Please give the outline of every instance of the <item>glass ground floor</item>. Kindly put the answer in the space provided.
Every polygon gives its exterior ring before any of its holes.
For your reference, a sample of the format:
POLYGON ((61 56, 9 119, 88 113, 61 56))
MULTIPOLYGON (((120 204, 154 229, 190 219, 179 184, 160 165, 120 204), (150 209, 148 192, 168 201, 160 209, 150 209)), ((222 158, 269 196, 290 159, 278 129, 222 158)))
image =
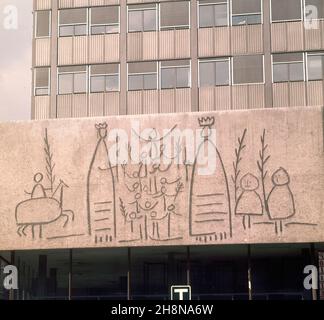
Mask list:
POLYGON ((289 299, 310 300, 314 298, 314 292, 304 289, 303 282, 305 276, 303 272, 305 266, 318 263, 317 256, 319 251, 324 250, 324 244, 273 244, 271 245, 246 245, 158 247, 88 249, 0 252, 0 259, 2 267, 9 263, 16 265, 19 271, 19 289, 11 292, 4 290, 1 281, 0 299, 152 299, 170 299, 170 286, 190 284, 192 288, 192 299, 240 300, 257 299, 289 299))

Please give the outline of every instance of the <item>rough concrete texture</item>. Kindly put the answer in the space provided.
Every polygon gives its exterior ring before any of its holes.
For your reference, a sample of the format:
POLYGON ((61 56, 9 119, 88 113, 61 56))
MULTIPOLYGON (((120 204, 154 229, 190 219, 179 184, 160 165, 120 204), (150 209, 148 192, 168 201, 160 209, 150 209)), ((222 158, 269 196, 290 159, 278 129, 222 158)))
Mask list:
POLYGON ((241 243, 324 242, 324 211, 323 202, 324 180, 323 127, 323 108, 308 108, 160 115, 152 115, 7 123, 0 124, 0 159, 1 177, 0 210, 0 250, 23 249, 99 247, 241 243), (181 139, 173 156, 181 161, 169 164, 162 161, 166 154, 166 137, 185 129, 191 130, 202 139, 187 144, 187 151, 194 146, 194 159, 184 156, 185 141, 181 139), (142 162, 114 164, 114 156, 119 148, 118 157, 119 161, 125 148, 133 158, 136 143, 130 149, 122 133, 118 132, 117 145, 113 129, 124 129, 128 137, 137 138, 142 162), (201 153, 206 154, 207 149, 212 160, 208 167, 216 166, 216 170, 208 175, 202 175, 203 164, 197 162, 201 153), (145 159, 155 156, 157 163, 145 163, 145 159), (213 140, 212 128, 216 131, 216 141, 213 140))

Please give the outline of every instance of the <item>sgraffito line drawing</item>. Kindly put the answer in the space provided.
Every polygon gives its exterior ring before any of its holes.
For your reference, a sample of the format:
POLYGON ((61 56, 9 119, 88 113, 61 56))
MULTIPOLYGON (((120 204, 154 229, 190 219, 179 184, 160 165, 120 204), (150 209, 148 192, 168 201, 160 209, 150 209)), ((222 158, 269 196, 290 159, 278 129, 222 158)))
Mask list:
POLYGON ((31 227, 32 237, 35 240, 35 229, 38 228, 38 238, 43 238, 43 226, 51 224, 61 219, 65 219, 63 226, 64 229, 69 221, 74 222, 74 212, 71 210, 64 210, 64 189, 69 188, 69 186, 60 178, 59 183, 54 191, 55 177, 54 172, 55 164, 53 161, 53 154, 50 147, 47 130, 46 128, 44 141, 45 145, 44 151, 45 155, 47 177, 50 185, 50 187, 46 188, 44 186, 44 176, 41 172, 34 174, 34 182, 35 184, 31 192, 24 192, 31 198, 18 203, 15 210, 16 223, 18 227, 17 232, 19 236, 27 236, 26 231, 27 227, 31 227))

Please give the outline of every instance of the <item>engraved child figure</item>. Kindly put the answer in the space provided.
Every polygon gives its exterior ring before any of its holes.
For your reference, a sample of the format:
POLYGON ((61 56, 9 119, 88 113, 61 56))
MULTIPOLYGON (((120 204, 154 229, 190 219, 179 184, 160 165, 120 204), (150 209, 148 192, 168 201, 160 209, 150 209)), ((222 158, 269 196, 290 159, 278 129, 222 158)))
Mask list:
POLYGON ((42 173, 38 173, 34 175, 34 180, 35 184, 33 188, 32 192, 29 192, 25 191, 25 193, 31 196, 31 199, 47 198, 46 192, 46 190, 50 190, 49 188, 45 188, 42 184, 43 179, 43 175, 42 173))
POLYGON ((278 234, 278 222, 281 234, 283 230, 283 220, 290 218, 295 215, 295 208, 294 197, 289 186, 290 182, 290 178, 288 173, 285 169, 281 167, 272 175, 272 181, 274 185, 269 195, 267 200, 270 219, 275 221, 275 230, 278 234))
POLYGON ((243 191, 238 198, 237 203, 235 209, 235 214, 239 216, 243 216, 242 218, 242 222, 244 229, 251 229, 251 216, 263 216, 263 207, 261 198, 257 192, 258 186, 259 188, 259 183, 258 179, 254 176, 252 174, 248 173, 241 178, 240 185, 243 191))

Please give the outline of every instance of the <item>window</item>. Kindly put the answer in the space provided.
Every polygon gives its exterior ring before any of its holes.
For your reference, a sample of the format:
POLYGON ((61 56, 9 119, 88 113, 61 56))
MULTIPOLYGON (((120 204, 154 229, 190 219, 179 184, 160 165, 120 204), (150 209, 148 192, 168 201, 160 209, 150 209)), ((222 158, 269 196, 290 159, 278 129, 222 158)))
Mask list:
POLYGON ((160 28, 162 30, 174 29, 189 28, 190 23, 189 22, 189 1, 181 1, 177 2, 166 2, 160 4, 160 19, 161 23, 160 28))
POLYGON ((87 66, 70 66, 68 67, 59 67, 58 72, 58 93, 61 94, 84 93, 87 91, 87 66))
POLYGON ((128 31, 130 32, 157 31, 157 4, 147 4, 145 5, 132 5, 128 6, 128 31))
POLYGON ((91 92, 102 92, 119 91, 119 64, 104 64, 102 65, 92 65, 91 67, 90 80, 90 84, 91 92))
POLYGON ((165 61, 161 62, 161 89, 179 88, 190 87, 190 60, 174 60, 172 61, 165 61))
POLYGON ((324 72, 324 52, 319 52, 321 53, 315 53, 307 54, 307 70, 308 80, 322 80, 324 77, 323 78, 324 72))
POLYGON ((271 8, 272 20, 273 22, 288 21, 298 21, 302 19, 302 7, 301 0, 271 0, 271 8))
POLYGON ((199 2, 199 28, 207 27, 224 26, 228 26, 228 4, 227 0, 205 0, 199 2))
POLYGON ((117 6, 109 6, 107 7, 99 7, 91 8, 91 34, 99 34, 118 33, 119 31, 119 7, 117 6))
POLYGON ((220 86, 225 85, 230 85, 230 67, 229 58, 224 58, 226 59, 204 60, 199 61, 199 86, 202 87, 220 86))
POLYGON ((282 54, 273 54, 273 82, 279 82, 300 81, 304 81, 304 70, 303 53, 286 53, 282 54))
POLYGON ((315 13, 314 11, 312 12, 311 13, 312 9, 311 7, 309 12, 307 9, 308 6, 312 6, 316 7, 317 11, 317 19, 324 19, 324 1, 322 0, 305 0, 305 11, 306 19, 316 19, 316 17, 314 17, 311 15, 315 13))
POLYGON ((59 15, 59 36, 75 36, 86 35, 87 33, 87 9, 83 8, 81 9, 72 9, 60 10, 59 15))
POLYGON ((50 94, 50 68, 46 67, 44 68, 36 68, 35 71, 35 96, 48 95, 50 94))
POLYGON ((157 89, 157 62, 141 62, 137 63, 128 63, 128 90, 132 91, 133 90, 142 90, 157 89))
POLYGON ((242 0, 232 0, 232 25, 238 25, 261 24, 262 22, 262 7, 261 0, 248 0, 250 1, 242 0))
POLYGON ((233 64, 233 84, 261 83, 265 82, 264 81, 263 74, 263 55, 250 55, 246 56, 236 56, 232 58, 233 64))
POLYGON ((42 37, 49 37, 51 34, 51 12, 49 11, 37 11, 36 14, 35 18, 36 20, 35 35, 37 38, 42 37))

